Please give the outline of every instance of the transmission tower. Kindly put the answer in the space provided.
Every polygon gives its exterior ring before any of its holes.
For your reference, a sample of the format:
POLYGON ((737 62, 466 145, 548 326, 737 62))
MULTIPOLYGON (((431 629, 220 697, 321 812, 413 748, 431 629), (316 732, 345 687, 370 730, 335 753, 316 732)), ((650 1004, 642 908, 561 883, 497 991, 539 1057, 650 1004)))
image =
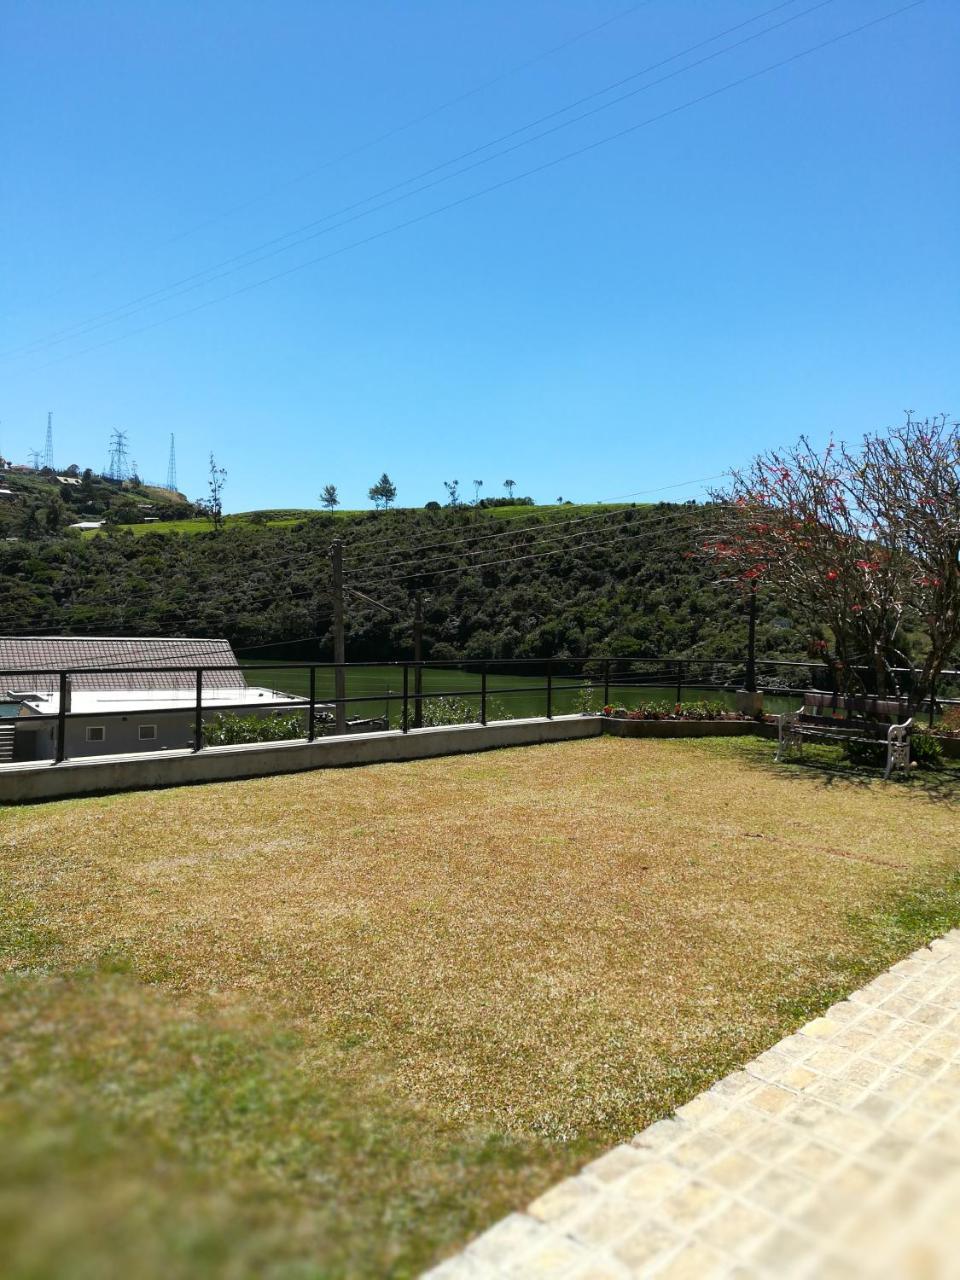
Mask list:
POLYGON ((129 467, 127 445, 127 433, 116 429, 111 434, 109 459, 105 475, 109 478, 119 482, 129 478, 129 467))
POLYGON ((176 461, 174 436, 171 432, 170 439, 170 446, 166 482, 166 489, 176 492, 177 487, 176 461))
POLYGON ((43 458, 43 467, 54 470, 53 453, 52 412, 48 412, 44 453, 43 458))
POLYGON ((31 449, 29 451, 30 465, 34 470, 39 471, 42 464, 42 456, 39 450, 31 449))

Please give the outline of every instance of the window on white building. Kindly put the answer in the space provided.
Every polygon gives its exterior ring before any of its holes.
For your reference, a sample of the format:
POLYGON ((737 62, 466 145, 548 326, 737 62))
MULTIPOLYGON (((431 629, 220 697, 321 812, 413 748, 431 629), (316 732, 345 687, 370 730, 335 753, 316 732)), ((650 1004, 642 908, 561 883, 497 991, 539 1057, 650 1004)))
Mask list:
POLYGON ((103 742, 105 739, 105 726, 86 726, 86 742, 103 742))
POLYGON ((143 724, 139 726, 139 741, 151 741, 157 739, 157 726, 154 724, 143 724))

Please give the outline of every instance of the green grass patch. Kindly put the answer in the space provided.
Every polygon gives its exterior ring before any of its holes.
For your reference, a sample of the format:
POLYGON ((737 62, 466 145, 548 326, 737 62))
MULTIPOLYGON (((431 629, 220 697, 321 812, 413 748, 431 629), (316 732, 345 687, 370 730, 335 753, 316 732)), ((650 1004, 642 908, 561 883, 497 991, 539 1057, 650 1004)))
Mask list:
MULTIPOLYGON (((521 520, 535 520, 548 521, 572 519, 621 510, 631 505, 641 508, 652 504, 599 503, 585 504, 533 506, 520 505, 505 507, 482 508, 473 513, 478 520, 508 521, 521 520)), ((370 517, 373 513, 367 509, 339 509, 331 513, 316 509, 276 509, 230 514, 225 517, 225 524, 229 526, 292 527, 308 519, 318 518, 335 521, 347 521, 370 517)), ((173 533, 194 534, 212 531, 210 523, 207 519, 182 519, 147 524, 117 525, 116 529, 130 531, 136 538, 151 533, 169 534, 173 533)), ((93 530, 82 533, 84 537, 101 536, 105 530, 93 530)), ((410 510, 420 512, 420 508, 397 508, 399 512, 410 510)), ((384 513, 383 520, 389 519, 389 513, 384 513)))
POLYGON ((410 1277, 601 1150, 667 1113, 892 962, 960 921, 956 794, 802 766, 772 766, 773 743, 742 739, 638 742, 607 738, 498 753, 48 804, 0 813, 0 966, 0 1220, 7 1275, 16 1280, 113 1275, 317 1278, 410 1277))

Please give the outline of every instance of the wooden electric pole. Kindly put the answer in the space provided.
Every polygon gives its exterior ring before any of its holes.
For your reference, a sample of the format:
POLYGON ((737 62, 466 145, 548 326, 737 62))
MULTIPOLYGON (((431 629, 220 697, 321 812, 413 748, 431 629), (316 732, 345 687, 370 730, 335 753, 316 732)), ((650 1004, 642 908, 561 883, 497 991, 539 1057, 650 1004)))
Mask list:
POLYGON ((414 658, 415 662, 414 675, 414 707, 413 728, 422 728, 422 669, 420 665, 422 658, 423 615, 422 610, 422 593, 418 590, 415 594, 415 608, 413 626, 414 658))
POLYGON ((331 546, 332 580, 333 642, 334 646, 335 733, 346 734, 345 675, 345 640, 342 543, 337 539, 331 546))
POLYGON ((748 609, 748 634, 747 657, 745 680, 745 689, 754 694, 757 690, 756 665, 756 633, 757 611, 757 584, 756 579, 751 579, 748 609))

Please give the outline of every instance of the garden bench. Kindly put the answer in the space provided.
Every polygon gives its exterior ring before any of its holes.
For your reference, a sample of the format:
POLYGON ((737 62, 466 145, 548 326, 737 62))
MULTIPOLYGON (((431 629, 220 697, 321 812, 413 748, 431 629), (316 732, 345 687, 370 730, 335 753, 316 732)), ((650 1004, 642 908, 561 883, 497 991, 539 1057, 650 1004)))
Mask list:
POLYGON ((895 769, 908 769, 910 764, 910 736, 912 717, 902 721, 903 707, 900 701, 867 696, 843 699, 838 695, 812 691, 805 694, 803 705, 796 712, 778 715, 778 749, 775 759, 782 762, 789 751, 794 750, 801 756, 804 739, 845 743, 886 743, 886 765, 884 777, 888 778, 895 769))

